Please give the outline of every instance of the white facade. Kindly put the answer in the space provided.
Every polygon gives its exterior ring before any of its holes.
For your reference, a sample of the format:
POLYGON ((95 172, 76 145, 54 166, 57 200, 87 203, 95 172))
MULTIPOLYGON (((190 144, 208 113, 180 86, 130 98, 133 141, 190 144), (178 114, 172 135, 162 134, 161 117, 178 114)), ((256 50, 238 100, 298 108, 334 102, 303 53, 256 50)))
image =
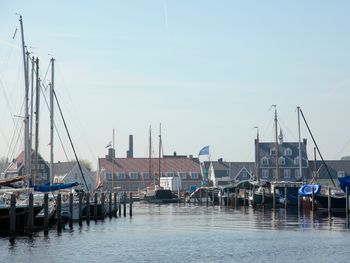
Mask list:
POLYGON ((160 187, 162 187, 164 189, 168 189, 172 191, 182 191, 182 182, 180 177, 161 177, 160 180, 160 187))

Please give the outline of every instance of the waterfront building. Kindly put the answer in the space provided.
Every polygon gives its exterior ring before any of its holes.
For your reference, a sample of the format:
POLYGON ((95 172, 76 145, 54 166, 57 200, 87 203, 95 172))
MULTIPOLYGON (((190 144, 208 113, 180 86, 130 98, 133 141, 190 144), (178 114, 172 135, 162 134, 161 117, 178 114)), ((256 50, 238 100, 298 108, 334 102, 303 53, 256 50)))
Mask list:
MULTIPOLYGON (((40 185, 49 183, 49 177, 50 171, 49 164, 44 160, 40 154, 38 154, 38 165, 35 164, 35 155, 33 151, 32 153, 32 167, 31 172, 27 173, 32 176, 31 177, 32 179, 32 183, 36 185, 40 185)), ((2 176, 5 179, 18 176, 23 176, 25 175, 24 170, 24 151, 22 151, 18 156, 18 157, 12 160, 12 161, 7 168, 3 171, 2 176)), ((20 186, 24 183, 22 182, 18 182, 17 185, 20 186)))
POLYGON ((85 183, 77 162, 73 161, 71 162, 60 162, 54 163, 54 175, 53 182, 56 183, 65 183, 65 184, 78 182, 80 184, 73 188, 80 189, 87 191, 87 186, 90 192, 96 188, 96 182, 95 173, 88 170, 82 161, 80 164, 82 172, 86 182, 85 186, 85 183))
POLYGON ((163 155, 159 163, 159 158, 141 158, 133 157, 129 150, 129 158, 115 158, 115 150, 112 148, 108 148, 108 155, 104 158, 98 158, 98 174, 104 190, 133 191, 135 192, 156 183, 159 177, 159 165, 160 163, 161 178, 170 177, 178 177, 181 179, 182 191, 190 191, 191 187, 197 187, 201 186, 202 179, 199 161, 198 158, 192 156, 178 155, 175 153, 172 155, 163 155))

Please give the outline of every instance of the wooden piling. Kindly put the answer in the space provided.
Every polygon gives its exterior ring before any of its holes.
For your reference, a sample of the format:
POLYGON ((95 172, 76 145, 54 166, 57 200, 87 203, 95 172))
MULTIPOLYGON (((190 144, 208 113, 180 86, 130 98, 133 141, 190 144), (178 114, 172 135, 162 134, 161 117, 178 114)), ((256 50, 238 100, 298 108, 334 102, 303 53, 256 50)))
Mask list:
POLYGON ((103 191, 101 194, 100 204, 101 202, 101 213, 100 218, 103 219, 104 219, 105 215, 106 215, 105 202, 105 194, 103 191))
POLYGON ((273 187, 273 209, 276 209, 276 189, 277 188, 273 187))
POLYGON ((301 198, 299 193, 299 189, 298 188, 297 198, 298 200, 297 199, 298 204, 297 205, 298 209, 297 207, 298 211, 298 218, 300 216, 300 212, 301 204, 300 205, 301 198))
POLYGON ((311 199, 312 203, 312 207, 311 208, 313 213, 314 211, 314 198, 315 200, 314 195, 314 187, 312 187, 312 201, 311 199))
POLYGON ((331 211, 331 189, 332 188, 328 187, 328 213, 330 217, 331 211))
POLYGON ((262 188, 262 204, 264 207, 265 203, 265 190, 266 189, 262 188))
POLYGON ((29 193, 29 209, 28 214, 27 229, 27 233, 30 237, 33 233, 34 216, 33 197, 33 193, 29 193))
POLYGON ((209 200, 208 187, 206 190, 206 206, 210 205, 209 204, 209 200))
POLYGON ((69 209, 70 213, 69 224, 69 228, 71 228, 72 230, 73 226, 73 193, 70 193, 69 196, 69 209))
POLYGON ((200 199, 199 200, 201 206, 202 204, 202 191, 201 187, 199 191, 200 195, 200 199))
POLYGON ((129 203, 129 216, 132 217, 132 207, 133 201, 132 196, 132 192, 130 192, 129 203))
POLYGON ((44 196, 44 233, 47 234, 48 232, 49 225, 49 221, 48 204, 48 193, 45 193, 44 196))
POLYGON ((238 200, 237 201, 238 197, 238 192, 237 194, 238 191, 237 190, 239 189, 235 188, 235 208, 237 208, 238 200))
POLYGON ((222 207, 223 199, 223 191, 220 190, 220 207, 222 207))
POLYGON ((82 226, 82 203, 83 193, 79 193, 79 214, 78 216, 79 226, 82 226))
POLYGON ((243 206, 246 207, 246 189, 245 187, 243 192, 244 196, 243 201, 243 206))
POLYGON ((62 219, 61 210, 62 212, 61 205, 62 205, 61 198, 61 193, 58 193, 57 198, 56 216, 57 218, 57 231, 60 232, 61 232, 62 228, 62 219))
POLYGON ((113 194, 114 201, 113 199, 114 203, 114 209, 113 213, 116 218, 117 216, 117 194, 115 191, 113 194))
POLYGON ((121 197, 122 193, 121 192, 119 199, 118 212, 119 210, 119 217, 121 217, 121 209, 122 211, 121 206, 121 197))
POLYGON ((98 195, 96 192, 94 195, 94 220, 97 221, 98 217, 98 195))
POLYGON ((123 194, 123 216, 126 217, 126 204, 127 194, 125 191, 123 194))
POLYGON ((345 210, 346 214, 346 219, 348 224, 349 220, 349 196, 348 187, 346 187, 346 192, 345 190, 346 196, 346 207, 345 205, 346 212, 345 210))
POLYGON ((212 188, 212 206, 215 206, 215 197, 214 188, 212 188))
POLYGON ((9 235, 10 241, 13 241, 15 239, 16 233, 16 194, 14 193, 11 194, 10 207, 10 214, 9 231, 9 235))
POLYGON ((90 222, 90 213, 91 215, 90 210, 90 193, 86 193, 85 197, 86 199, 86 219, 88 225, 90 222))
POLYGON ((109 217, 111 218, 113 213, 112 208, 112 192, 109 192, 109 201, 108 199, 109 203, 109 217))
POLYGON ((288 194, 287 196, 288 192, 286 185, 284 188, 285 192, 284 190, 285 194, 285 209, 287 209, 288 205, 288 194))

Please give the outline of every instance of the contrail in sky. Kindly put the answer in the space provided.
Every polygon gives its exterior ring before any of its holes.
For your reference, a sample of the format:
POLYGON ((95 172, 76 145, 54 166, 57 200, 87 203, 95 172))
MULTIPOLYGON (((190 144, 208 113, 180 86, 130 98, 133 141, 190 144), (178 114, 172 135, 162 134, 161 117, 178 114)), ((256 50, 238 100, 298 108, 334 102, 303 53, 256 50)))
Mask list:
POLYGON ((167 5, 166 0, 163 1, 164 10, 165 24, 167 34, 169 32, 168 17, 167 5))

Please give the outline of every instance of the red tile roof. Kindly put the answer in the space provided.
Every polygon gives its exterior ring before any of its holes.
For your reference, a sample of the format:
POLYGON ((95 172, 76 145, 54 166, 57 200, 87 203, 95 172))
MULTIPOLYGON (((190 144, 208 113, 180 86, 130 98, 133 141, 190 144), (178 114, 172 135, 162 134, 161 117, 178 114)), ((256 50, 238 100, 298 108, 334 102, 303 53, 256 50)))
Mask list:
MULTIPOLYGON (((200 173, 200 167, 199 162, 197 158, 177 157, 168 157, 164 158, 161 158, 161 173, 174 172, 193 172, 200 173)), ((122 172, 126 173, 133 172, 138 172, 140 173, 149 171, 149 158, 114 158, 114 172, 122 172)), ((104 169, 109 172, 112 172, 112 162, 104 158, 99 158, 99 170, 104 169)), ((158 158, 152 158, 151 162, 152 168, 153 173, 158 173, 158 158)))

